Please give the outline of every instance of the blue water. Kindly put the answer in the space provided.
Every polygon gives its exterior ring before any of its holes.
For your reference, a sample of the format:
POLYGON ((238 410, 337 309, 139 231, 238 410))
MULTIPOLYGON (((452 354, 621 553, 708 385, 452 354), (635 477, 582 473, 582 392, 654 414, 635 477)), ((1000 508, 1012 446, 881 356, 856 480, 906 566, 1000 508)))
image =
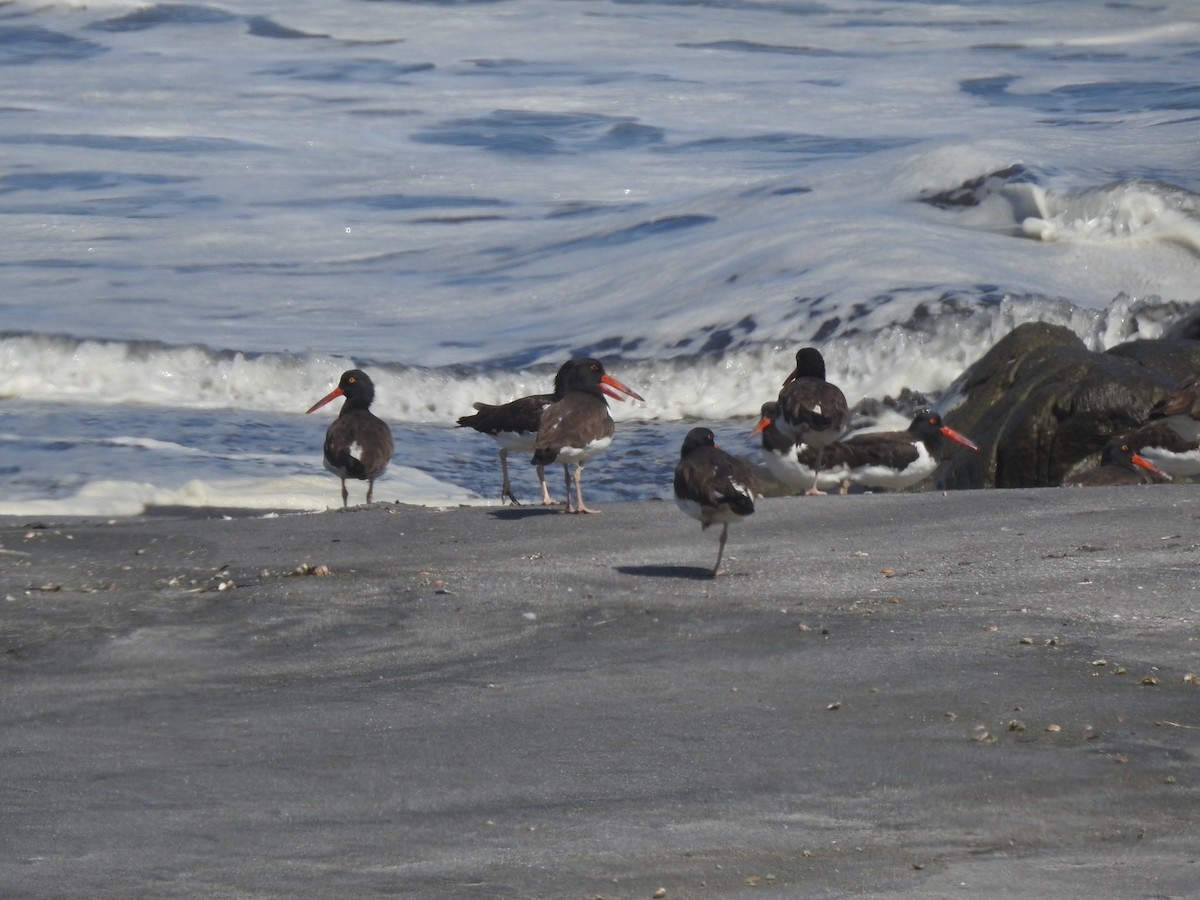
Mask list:
POLYGON ((250 4, 12 3, 0 8, 0 221, 5 245, 0 296, 0 512, 120 514, 163 503, 311 508, 337 502, 337 484, 319 468, 323 415, 302 415, 351 364, 369 368, 380 387, 377 409, 397 430, 397 460, 376 495, 413 502, 470 502, 499 492, 494 448, 452 425, 471 405, 544 390, 562 359, 589 352, 648 399, 619 409, 615 445, 588 468, 589 501, 665 495, 678 444, 693 419, 711 423, 725 444, 753 453, 745 424, 777 389, 797 345, 816 342, 851 401, 915 390, 936 398, 961 370, 1020 321, 1059 321, 1096 348, 1163 333, 1200 302, 1200 14, 1191 0, 1140 5, 990 0, 968 3, 683 3, 513 0, 476 4, 268 1, 250 4))

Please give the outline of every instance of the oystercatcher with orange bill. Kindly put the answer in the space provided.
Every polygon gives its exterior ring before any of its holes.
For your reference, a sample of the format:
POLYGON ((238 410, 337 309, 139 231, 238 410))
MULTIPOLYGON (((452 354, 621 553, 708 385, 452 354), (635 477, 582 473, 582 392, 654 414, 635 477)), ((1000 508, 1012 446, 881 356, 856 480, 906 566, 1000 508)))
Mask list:
POLYGON ((1171 480, 1170 476, 1133 450, 1124 438, 1119 437, 1111 440, 1103 448, 1100 465, 1077 473, 1064 479, 1062 483, 1064 487, 1112 486, 1145 484, 1171 480))
POLYGON ((717 559, 711 574, 714 578, 719 574, 722 556, 727 540, 729 525, 753 514, 757 485, 752 471, 746 464, 718 447, 713 432, 707 427, 692 428, 685 438, 674 476, 674 492, 677 504, 682 511, 701 523, 702 531, 717 523, 722 526, 717 559))
POLYGON ((1161 419, 1187 441, 1200 441, 1200 375, 1192 375, 1187 378, 1174 390, 1152 407, 1147 418, 1151 422, 1161 419))
MULTIPOLYGON (((822 463, 822 449, 839 438, 846 430, 849 420, 849 408, 842 390, 826 380, 826 369, 823 357, 817 348, 807 347, 796 352, 796 366, 786 378, 778 396, 778 415, 774 425, 785 436, 797 444, 804 444, 814 449, 817 455, 816 471, 820 470, 822 463)), ((806 492, 807 495, 821 495, 815 479, 806 492)))
POLYGON ((600 361, 593 358, 576 358, 563 365, 556 380, 556 387, 561 388, 561 397, 542 410, 534 445, 532 464, 543 466, 559 460, 563 466, 567 494, 565 512, 594 513, 584 503, 581 486, 582 469, 587 462, 608 447, 614 433, 614 424, 608 409, 606 395, 623 401, 626 396, 643 401, 641 396, 608 374, 600 361), (573 509, 571 502, 572 479, 574 484, 576 502, 573 509), (573 480, 570 470, 574 466, 573 480))
POLYGON ((345 397, 339 416, 328 427, 324 444, 324 467, 341 479, 341 493, 344 509, 348 504, 347 479, 367 480, 366 503, 371 504, 374 481, 384 473, 391 459, 394 447, 392 435, 387 425, 369 410, 375 395, 374 384, 366 373, 357 368, 342 373, 338 386, 306 411, 311 413, 339 397, 345 397))
POLYGON ((1123 439, 1134 452, 1174 478, 1189 478, 1200 475, 1200 441, 1190 440, 1183 437, 1163 419, 1155 419, 1122 434, 1123 439))
MULTIPOLYGON (((926 408, 918 413, 905 431, 864 432, 826 446, 819 457, 822 471, 861 487, 891 490, 901 490, 916 485, 929 477, 940 463, 945 441, 949 440, 976 452, 980 450, 973 442, 945 424, 938 413, 926 408)), ((816 466, 818 453, 809 447, 797 453, 801 465, 816 466)))

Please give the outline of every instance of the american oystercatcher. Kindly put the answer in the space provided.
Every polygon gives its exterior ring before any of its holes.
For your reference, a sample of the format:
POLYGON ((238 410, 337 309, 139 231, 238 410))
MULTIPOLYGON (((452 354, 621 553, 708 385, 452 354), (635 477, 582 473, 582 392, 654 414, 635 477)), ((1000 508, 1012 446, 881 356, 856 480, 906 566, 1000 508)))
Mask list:
POLYGON ((572 359, 561 368, 555 384, 561 389, 561 397, 542 410, 534 446, 532 464, 543 466, 559 460, 563 465, 566 490, 566 512, 586 513, 597 512, 584 505, 581 486, 582 470, 586 462, 607 448, 613 436, 614 428, 605 395, 624 401, 624 395, 643 401, 641 396, 605 372, 602 362, 592 358, 572 359), (571 507, 571 482, 570 466, 574 466, 575 507, 571 507))
MULTIPOLYGON (((524 452, 532 451, 543 410, 557 399, 556 394, 542 394, 523 397, 503 404, 494 405, 477 402, 472 404, 477 413, 457 419, 458 427, 468 427, 491 437, 499 447, 499 456, 502 473, 502 486, 501 499, 511 501, 513 505, 521 505, 511 490, 508 473, 507 458, 510 451, 524 452)), ((544 465, 537 465, 537 474, 541 488, 543 505, 555 505, 546 484, 544 465)))
POLYGON ((746 464, 716 446, 713 432, 709 428, 697 427, 689 431, 682 445, 681 456, 674 473, 674 491, 677 504, 682 511, 700 522, 703 530, 714 524, 722 525, 717 560, 711 574, 714 578, 719 574, 721 560, 727 539, 729 525, 753 514, 757 485, 752 471, 746 464))
POLYGON ((1200 375, 1192 375, 1185 379, 1179 386, 1151 408, 1148 417, 1148 421, 1162 420, 1187 441, 1200 441, 1200 375))
POLYGON ((374 385, 366 373, 357 368, 342 373, 337 387, 307 410, 310 414, 338 397, 346 398, 339 415, 328 427, 324 444, 324 467, 341 478, 341 494, 344 508, 348 505, 347 478, 369 481, 365 502, 371 504, 374 481, 385 472, 393 453, 393 437, 386 423, 369 411, 375 395, 374 385))
POLYGON ((1109 441, 1103 449, 1099 466, 1084 470, 1066 478, 1062 483, 1065 487, 1111 486, 1144 484, 1171 480, 1169 475, 1135 452, 1124 438, 1118 437, 1109 441))
MULTIPOLYGON (((927 409, 918 413, 905 431, 864 432, 826 446, 819 457, 822 472, 867 488, 901 490, 916 485, 931 475, 941 461, 941 453, 947 439, 976 452, 980 450, 973 442, 945 424, 938 413, 927 409)), ((810 447, 797 451, 799 464, 816 467, 819 454, 810 447)))
POLYGON ((1156 419, 1124 433, 1122 437, 1134 452, 1174 478, 1190 478, 1200 474, 1200 441, 1190 440, 1183 437, 1163 419, 1156 419))
MULTIPOLYGON (((817 452, 817 472, 822 466, 821 451, 825 446, 837 440, 846 429, 849 421, 849 408, 843 392, 836 386, 826 380, 826 366, 821 354, 816 348, 806 347, 796 353, 796 367, 786 378, 778 396, 778 417, 774 424, 782 434, 797 444, 805 444, 817 452)), ((805 493, 809 495, 821 495, 815 479, 805 493)))
POLYGON ((830 490, 849 486, 843 473, 836 473, 825 470, 817 472, 808 460, 810 448, 803 444, 797 444, 785 435, 774 425, 779 415, 777 401, 762 403, 760 420, 753 433, 761 435, 762 455, 766 468, 779 483, 793 492, 807 490, 815 485, 820 490, 830 490))

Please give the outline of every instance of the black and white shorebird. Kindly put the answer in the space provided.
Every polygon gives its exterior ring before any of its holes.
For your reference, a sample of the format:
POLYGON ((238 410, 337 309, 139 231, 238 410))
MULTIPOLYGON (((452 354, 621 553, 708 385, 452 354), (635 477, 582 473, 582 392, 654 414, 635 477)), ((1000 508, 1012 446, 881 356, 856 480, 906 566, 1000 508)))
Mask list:
POLYGON ((347 479, 367 480, 366 502, 371 504, 374 481, 386 471, 394 449, 392 433, 386 424, 369 410, 375 395, 374 384, 366 373, 357 368, 342 373, 337 387, 307 410, 309 414, 339 397, 345 397, 339 416, 329 425, 326 433, 323 455, 325 468, 341 478, 341 495, 344 508, 348 505, 347 479))
POLYGON ((606 394, 622 401, 626 396, 643 401, 641 396, 607 373, 602 363, 595 358, 579 358, 568 361, 560 370, 556 383, 562 395, 542 410, 533 447, 532 464, 544 466, 557 461, 563 464, 566 494, 565 512, 594 513, 584 502, 581 485, 582 470, 585 464, 608 447, 614 433, 614 424, 609 412, 606 394), (572 480, 574 484, 575 506, 571 502, 572 480))
MULTIPOLYGON (((524 396, 502 404, 473 403, 475 414, 458 418, 457 426, 470 428, 492 438, 498 446, 502 475, 501 500, 508 500, 514 505, 521 505, 510 488, 507 459, 510 452, 532 452, 539 430, 542 412, 551 404, 564 396, 564 376, 572 364, 569 360, 559 370, 555 377, 553 393, 524 396)), ((545 478, 545 466, 538 464, 537 473, 542 494, 542 504, 549 506, 558 503, 551 497, 545 478)), ((600 388, 603 393, 618 400, 625 398, 602 382, 600 388)))
MULTIPOLYGON (((491 437, 498 446, 502 477, 501 500, 510 500, 513 505, 520 505, 510 486, 507 461, 509 452, 531 452, 537 435, 541 414, 545 408, 555 401, 556 394, 540 394, 526 396, 501 404, 494 405, 479 402, 473 403, 476 414, 460 417, 457 421, 458 427, 468 427, 491 437)), ((554 505, 556 501, 551 496, 546 483, 544 465, 537 465, 537 474, 542 494, 542 505, 554 505)))
POLYGON ((718 575, 730 525, 754 513, 758 485, 749 466, 718 447, 713 432, 706 427, 692 428, 685 438, 674 476, 674 492, 677 504, 682 511, 700 522, 703 530, 719 523, 722 527, 716 563, 711 573, 714 578, 718 575))
MULTIPOLYGON (((946 439, 976 452, 980 449, 970 440, 945 424, 938 413, 926 408, 916 415, 906 430, 863 432, 826 446, 820 456, 821 471, 837 478, 865 488, 892 490, 902 490, 920 483, 930 476, 940 463, 946 439)), ((819 454, 810 448, 798 450, 798 458, 801 465, 816 466, 819 454)))
POLYGON ((1152 407, 1148 415, 1148 422, 1162 421, 1187 441, 1200 441, 1200 375, 1193 375, 1188 377, 1174 390, 1152 407))
MULTIPOLYGON (((849 422, 849 408, 842 390, 827 380, 825 363, 822 354, 816 348, 806 347, 796 352, 796 366, 785 380, 777 398, 778 410, 775 427, 795 444, 805 444, 816 452, 817 463, 815 469, 819 472, 823 464, 821 451, 845 432, 849 422)), ((805 493, 811 495, 822 495, 815 478, 805 493)), ((762 429, 756 428, 755 435, 762 429)))
POLYGON ((1154 419, 1126 432, 1121 436, 1134 452, 1173 478, 1192 478, 1200 474, 1200 441, 1187 439, 1163 419, 1154 419))
POLYGON ((1171 480, 1170 476, 1133 450, 1128 442, 1121 436, 1109 441, 1103 448, 1099 465, 1079 472, 1064 479, 1061 485, 1068 487, 1111 486, 1144 484, 1171 480))

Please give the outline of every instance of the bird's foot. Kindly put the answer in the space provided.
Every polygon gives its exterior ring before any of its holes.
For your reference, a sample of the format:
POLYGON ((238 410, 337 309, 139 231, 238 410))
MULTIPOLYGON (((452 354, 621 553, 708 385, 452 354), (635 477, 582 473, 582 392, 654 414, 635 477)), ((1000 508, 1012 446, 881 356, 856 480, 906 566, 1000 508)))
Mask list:
POLYGON ((827 496, 827 493, 815 487, 806 490, 804 496, 827 496))

